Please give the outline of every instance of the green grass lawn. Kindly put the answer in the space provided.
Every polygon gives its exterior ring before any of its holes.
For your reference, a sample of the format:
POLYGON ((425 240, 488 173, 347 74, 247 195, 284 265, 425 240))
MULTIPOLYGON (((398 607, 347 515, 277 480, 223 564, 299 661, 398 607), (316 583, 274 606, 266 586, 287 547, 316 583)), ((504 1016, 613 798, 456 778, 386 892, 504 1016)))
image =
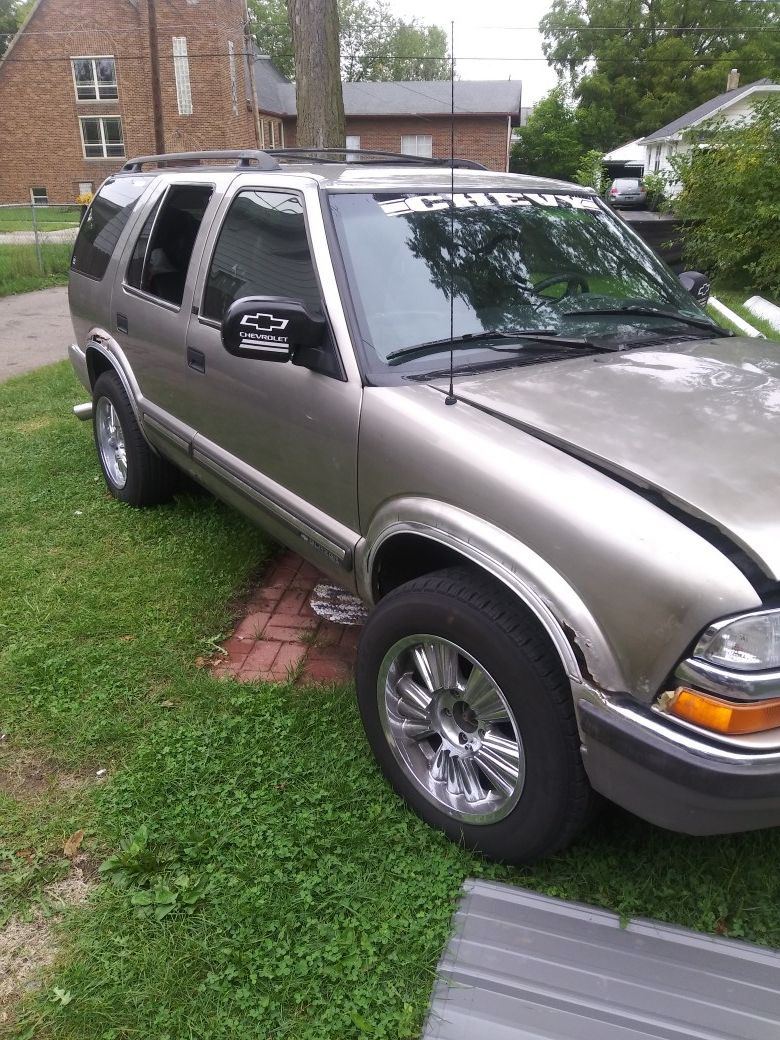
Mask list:
POLYGON ((0 297, 12 294, 20 293, 67 283, 72 251, 72 245, 68 243, 43 243, 41 249, 43 272, 40 270, 34 245, 0 245, 0 297))
POLYGON ((208 1040, 342 1040, 417 1037, 460 884, 469 873, 508 880, 552 895, 780 945, 780 831, 712 839, 672 836, 615 810, 607 811, 573 850, 525 871, 489 865, 457 848, 419 822, 385 786, 366 747, 350 688, 298 689, 214 679, 194 664, 229 629, 229 601, 272 550, 262 535, 209 496, 184 497, 156 510, 134 511, 112 500, 104 490, 88 429, 69 414, 83 393, 64 363, 0 385, 0 691, 0 768, 11 773, 21 761, 46 763, 56 777, 81 777, 82 783, 52 784, 43 799, 0 793, 0 924, 39 905, 45 883, 68 872, 61 846, 70 832, 85 830, 84 850, 102 862, 143 827, 136 848, 123 853, 85 907, 69 910, 59 930, 62 954, 51 976, 18 1007, 14 1035, 22 1038, 208 1040), (93 780, 98 768, 109 770, 102 785, 93 780))
MULTIPOLYGON (((37 207, 35 213, 38 229, 42 231, 51 231, 78 226, 81 216, 81 207, 77 205, 71 206, 59 206, 37 207)), ((9 232, 28 231, 33 230, 33 214, 30 206, 0 206, 0 234, 9 232)))

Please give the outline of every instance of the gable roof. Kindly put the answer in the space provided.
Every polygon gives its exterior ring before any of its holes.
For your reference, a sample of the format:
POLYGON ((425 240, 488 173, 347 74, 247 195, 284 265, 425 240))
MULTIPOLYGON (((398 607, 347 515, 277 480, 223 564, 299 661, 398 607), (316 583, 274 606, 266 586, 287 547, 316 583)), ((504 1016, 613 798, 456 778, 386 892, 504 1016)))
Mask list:
MULTIPOLYGON (((346 117, 367 116, 383 117, 390 116, 425 115, 447 116, 450 112, 450 81, 362 81, 342 83, 345 113, 346 117)), ((510 116, 519 124, 522 86, 520 81, 455 81, 455 115, 497 115, 510 116)), ((255 65, 256 87, 260 111, 291 117, 296 116, 295 84, 286 79, 266 56, 258 56, 255 65)))
POLYGON ((641 139, 643 144, 666 139, 712 116, 720 110, 729 106, 744 96, 754 92, 762 87, 767 86, 778 89, 767 77, 726 92, 715 97, 691 110, 665 126, 641 139))

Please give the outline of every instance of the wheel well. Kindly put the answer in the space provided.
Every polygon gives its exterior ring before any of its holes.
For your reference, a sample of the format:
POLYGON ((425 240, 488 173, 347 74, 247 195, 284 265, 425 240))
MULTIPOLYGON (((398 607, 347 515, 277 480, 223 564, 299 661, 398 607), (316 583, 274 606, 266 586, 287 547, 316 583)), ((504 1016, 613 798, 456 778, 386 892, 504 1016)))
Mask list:
POLYGON ((380 548, 373 568, 372 585, 375 603, 402 584, 432 572, 454 566, 469 567, 494 583, 498 589, 512 597, 519 612, 524 615, 528 623, 546 643, 565 673, 565 668, 559 651, 553 639, 534 611, 515 593, 488 571, 457 550, 422 535, 410 534, 399 534, 388 539, 380 548))
POLYGON ((114 367, 106 356, 98 350, 88 348, 86 354, 87 368, 90 380, 90 383, 93 388, 99 376, 106 371, 113 370, 114 367))

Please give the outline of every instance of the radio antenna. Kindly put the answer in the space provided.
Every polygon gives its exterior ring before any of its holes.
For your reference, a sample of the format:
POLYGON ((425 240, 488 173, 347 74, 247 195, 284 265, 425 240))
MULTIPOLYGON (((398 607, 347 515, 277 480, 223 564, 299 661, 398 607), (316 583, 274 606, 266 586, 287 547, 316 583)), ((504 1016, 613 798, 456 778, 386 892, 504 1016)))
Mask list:
POLYGON ((451 111, 450 116, 450 161, 451 183, 450 218, 449 281, 450 313, 450 355, 449 388, 448 394, 445 400, 445 405, 454 405, 456 401, 453 390, 454 348, 454 271, 455 263, 454 259, 455 241, 455 205, 454 201, 455 161, 454 150, 455 130, 454 99, 454 21, 451 21, 450 62, 451 111))

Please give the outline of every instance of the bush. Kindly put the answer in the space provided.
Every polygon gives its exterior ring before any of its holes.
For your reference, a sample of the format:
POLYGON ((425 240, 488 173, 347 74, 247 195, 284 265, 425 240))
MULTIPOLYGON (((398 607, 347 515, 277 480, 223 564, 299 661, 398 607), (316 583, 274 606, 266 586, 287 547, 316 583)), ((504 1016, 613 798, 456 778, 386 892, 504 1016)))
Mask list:
POLYGON ((588 187, 592 187, 600 195, 606 190, 609 177, 603 163, 603 155, 601 151, 594 149, 586 152, 582 157, 575 175, 576 183, 588 187))
POLYGON ((647 205, 650 210, 658 210, 667 199, 667 185, 665 177, 661 174, 657 173, 650 173, 643 176, 643 183, 647 190, 647 205))
POLYGON ((672 159, 675 174, 682 187, 674 205, 677 215, 693 222, 686 236, 686 257, 695 266, 713 275, 754 290, 762 290, 774 295, 780 294, 780 102, 772 99, 755 104, 753 119, 731 124, 713 123, 687 135, 692 150, 672 159))

